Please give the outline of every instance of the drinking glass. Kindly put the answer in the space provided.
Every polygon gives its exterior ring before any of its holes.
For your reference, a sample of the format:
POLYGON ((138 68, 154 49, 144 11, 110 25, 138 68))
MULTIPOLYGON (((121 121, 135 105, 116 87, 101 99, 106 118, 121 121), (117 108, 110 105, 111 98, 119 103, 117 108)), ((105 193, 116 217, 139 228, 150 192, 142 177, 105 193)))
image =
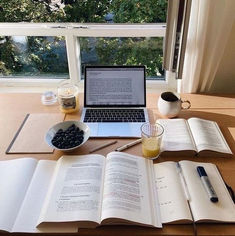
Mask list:
POLYGON ((163 126, 157 123, 151 124, 153 123, 146 122, 148 123, 144 123, 141 127, 141 131, 142 147, 142 153, 144 157, 151 159, 155 159, 159 156, 160 152, 160 147, 162 138, 164 131, 164 130, 163 126))

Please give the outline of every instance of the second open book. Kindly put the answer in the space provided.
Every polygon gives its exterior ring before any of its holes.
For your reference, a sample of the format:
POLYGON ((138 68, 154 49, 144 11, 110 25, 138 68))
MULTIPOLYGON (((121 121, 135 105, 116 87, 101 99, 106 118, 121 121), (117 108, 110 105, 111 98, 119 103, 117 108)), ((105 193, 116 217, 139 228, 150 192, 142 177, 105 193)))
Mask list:
POLYGON ((162 227, 162 223, 184 223, 191 222, 193 218, 197 221, 235 222, 235 209, 234 204, 217 169, 214 164, 185 161, 180 162, 190 197, 189 204, 187 200, 175 162, 164 162, 155 164, 150 160, 140 157, 118 152, 112 152, 105 157, 95 154, 80 156, 63 156, 57 161, 37 160, 30 158, 26 158, 0 162, 0 190, 2 194, 0 198, 1 211, 0 216, 0 230, 15 232, 76 232, 79 227, 94 227, 107 224, 131 224, 156 227, 162 227), (196 170, 198 164, 204 167, 219 198, 218 203, 212 203, 207 196, 196 170))
POLYGON ((164 126, 164 134, 162 139, 161 152, 161 156, 167 155, 168 156, 172 155, 183 156, 190 156, 194 155, 203 156, 211 156, 213 157, 218 156, 224 157, 233 155, 217 123, 213 121, 197 118, 191 118, 187 120, 178 118, 179 119, 160 119, 156 121, 164 126))

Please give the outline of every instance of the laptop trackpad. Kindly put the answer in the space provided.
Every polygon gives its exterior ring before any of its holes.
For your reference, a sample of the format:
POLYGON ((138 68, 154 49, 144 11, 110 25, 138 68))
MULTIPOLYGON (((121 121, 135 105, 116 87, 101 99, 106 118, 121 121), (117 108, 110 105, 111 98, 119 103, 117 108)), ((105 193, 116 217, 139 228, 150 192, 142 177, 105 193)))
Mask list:
POLYGON ((99 136, 104 137, 117 136, 121 136, 121 137, 125 136, 129 136, 131 135, 131 131, 130 126, 128 123, 99 123, 98 132, 99 136))

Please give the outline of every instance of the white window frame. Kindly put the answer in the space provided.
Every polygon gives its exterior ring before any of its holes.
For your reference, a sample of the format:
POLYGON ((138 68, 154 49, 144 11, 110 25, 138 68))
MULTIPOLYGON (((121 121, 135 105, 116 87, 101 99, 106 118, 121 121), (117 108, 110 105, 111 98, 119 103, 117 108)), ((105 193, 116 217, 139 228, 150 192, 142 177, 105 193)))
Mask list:
MULTIPOLYGON (((83 90, 83 82, 81 79, 81 70, 80 47, 78 40, 79 37, 165 37, 166 28, 166 24, 162 23, 146 24, 90 24, 68 23, 0 23, 0 35, 3 36, 65 36, 67 54, 69 71, 69 75, 72 82, 78 84, 80 89, 83 90)), ((27 77, 27 79, 11 77, 15 79, 14 80, 9 77, 1 77, 0 82, 0 87, 43 87, 41 88, 49 87, 53 87, 57 86, 61 79, 46 79, 41 78, 35 79, 27 77)), ((163 81, 152 80, 147 80, 147 90, 152 91, 158 90, 159 91, 168 89, 172 90, 176 90, 176 82, 174 74, 166 73, 166 79, 163 81)))

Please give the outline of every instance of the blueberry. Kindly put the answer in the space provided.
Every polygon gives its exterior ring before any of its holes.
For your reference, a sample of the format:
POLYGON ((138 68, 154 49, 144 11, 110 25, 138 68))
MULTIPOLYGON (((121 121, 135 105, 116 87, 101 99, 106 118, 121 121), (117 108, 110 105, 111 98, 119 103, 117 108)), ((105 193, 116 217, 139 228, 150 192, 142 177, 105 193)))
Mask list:
POLYGON ((69 127, 68 127, 66 131, 72 131, 76 129, 76 128, 75 124, 73 124, 69 127))
POLYGON ((64 130, 60 129, 56 132, 58 133, 62 133, 63 131, 64 130))
POLYGON ((83 136, 84 135, 84 131, 82 130, 81 129, 78 133, 79 136, 83 136))
POLYGON ((55 146, 59 145, 58 144, 58 142, 54 140, 52 140, 52 144, 55 146))
POLYGON ((81 130, 77 127, 76 126, 75 132, 79 132, 81 130))

